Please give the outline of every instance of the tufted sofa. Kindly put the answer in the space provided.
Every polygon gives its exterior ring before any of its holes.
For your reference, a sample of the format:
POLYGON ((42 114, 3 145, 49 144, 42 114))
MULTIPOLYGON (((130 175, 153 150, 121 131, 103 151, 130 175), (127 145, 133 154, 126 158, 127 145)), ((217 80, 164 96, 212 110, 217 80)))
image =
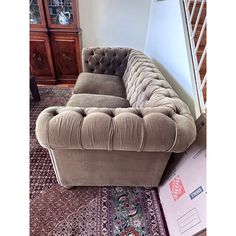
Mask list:
POLYGON ((64 187, 79 186, 139 186, 154 187, 158 185, 164 170, 172 152, 183 152, 195 141, 196 131, 194 121, 187 106, 178 96, 151 60, 141 52, 127 48, 85 48, 82 53, 83 67, 83 72, 79 75, 71 96, 66 106, 50 107, 42 111, 36 122, 36 135, 40 144, 49 151, 58 182, 64 187))

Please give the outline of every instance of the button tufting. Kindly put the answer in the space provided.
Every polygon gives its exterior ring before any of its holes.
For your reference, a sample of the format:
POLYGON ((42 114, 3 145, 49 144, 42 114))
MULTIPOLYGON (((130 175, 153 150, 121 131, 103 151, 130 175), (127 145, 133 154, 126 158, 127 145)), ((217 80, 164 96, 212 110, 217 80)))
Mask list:
POLYGON ((82 112, 79 112, 82 117, 86 117, 87 116, 85 112, 84 111, 80 111, 82 112))
POLYGON ((52 111, 53 116, 59 115, 58 114, 58 113, 55 109, 54 111, 52 111))
POLYGON ((138 112, 137 115, 138 116, 142 118, 143 118, 143 114, 140 112, 138 112))

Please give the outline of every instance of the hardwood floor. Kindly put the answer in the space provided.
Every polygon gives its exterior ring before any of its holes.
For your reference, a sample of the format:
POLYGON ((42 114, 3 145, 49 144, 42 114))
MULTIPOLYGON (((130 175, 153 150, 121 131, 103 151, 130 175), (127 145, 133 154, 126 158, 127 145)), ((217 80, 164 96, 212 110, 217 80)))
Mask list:
POLYGON ((74 86, 74 84, 62 84, 52 85, 48 85, 38 84, 39 89, 41 87, 48 87, 63 88, 73 88, 74 86))

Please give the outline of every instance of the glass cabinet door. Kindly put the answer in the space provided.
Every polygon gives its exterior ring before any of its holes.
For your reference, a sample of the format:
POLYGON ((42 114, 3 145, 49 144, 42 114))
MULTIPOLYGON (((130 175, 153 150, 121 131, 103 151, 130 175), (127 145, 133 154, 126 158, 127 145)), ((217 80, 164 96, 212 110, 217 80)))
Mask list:
POLYGON ((45 27, 45 19, 43 13, 43 8, 41 0, 30 0, 29 3, 30 3, 29 14, 29 18, 30 26, 33 27, 45 27))
POLYGON ((76 24, 76 19, 75 15, 76 15, 75 11, 76 7, 75 5, 77 0, 46 0, 46 9, 48 24, 50 28, 66 28, 64 27, 70 28, 74 27, 76 24))

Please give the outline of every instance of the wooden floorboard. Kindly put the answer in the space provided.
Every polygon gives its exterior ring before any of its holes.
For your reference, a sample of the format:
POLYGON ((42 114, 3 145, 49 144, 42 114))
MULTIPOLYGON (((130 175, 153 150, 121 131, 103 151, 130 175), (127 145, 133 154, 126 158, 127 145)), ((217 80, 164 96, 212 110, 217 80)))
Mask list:
POLYGON ((48 87, 63 88, 73 88, 74 86, 74 84, 62 84, 52 85, 48 85, 38 84, 38 87, 48 87))

